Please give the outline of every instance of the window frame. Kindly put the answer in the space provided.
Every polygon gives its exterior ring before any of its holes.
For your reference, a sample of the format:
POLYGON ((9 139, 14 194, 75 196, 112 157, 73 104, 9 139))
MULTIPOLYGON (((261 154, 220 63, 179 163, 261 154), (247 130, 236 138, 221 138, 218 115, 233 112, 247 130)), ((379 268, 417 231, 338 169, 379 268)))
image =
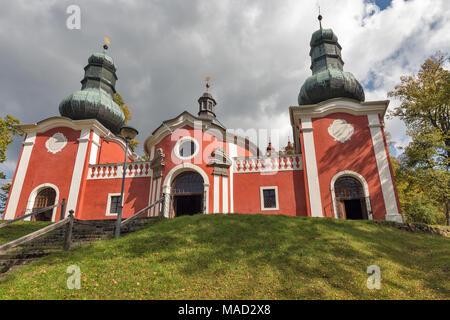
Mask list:
POLYGON ((279 201, 278 186, 261 186, 260 189, 260 195, 261 211, 278 211, 279 209, 279 201), (270 208, 266 208, 264 205, 264 191, 267 190, 274 190, 275 192, 275 199, 276 207, 270 208))
MULTIPOLYGON (((106 211, 106 216, 117 216, 118 213, 110 213, 111 206, 112 202, 112 197, 120 196, 122 194, 118 193, 109 193, 108 195, 106 211)), ((123 197, 122 199, 122 207, 123 205, 123 197)))
POLYGON ((185 136, 178 140, 174 147, 173 151, 177 158, 181 159, 182 160, 189 160, 193 158, 197 155, 200 150, 199 149, 199 143, 193 137, 189 136, 185 136), (180 155, 180 148, 183 143, 187 142, 188 141, 193 142, 194 146, 194 151, 192 155, 188 156, 184 156, 180 155))

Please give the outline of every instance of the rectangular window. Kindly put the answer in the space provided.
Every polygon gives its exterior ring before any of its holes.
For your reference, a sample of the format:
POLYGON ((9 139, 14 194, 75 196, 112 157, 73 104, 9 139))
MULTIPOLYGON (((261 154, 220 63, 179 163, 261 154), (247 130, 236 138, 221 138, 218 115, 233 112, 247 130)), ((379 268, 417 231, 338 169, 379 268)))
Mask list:
POLYGON ((115 196, 111 197, 111 203, 110 210, 110 214, 117 214, 119 210, 120 196, 115 196))
POLYGON ((278 199, 278 188, 277 186, 274 186, 270 187, 260 187, 261 205, 261 210, 279 210, 278 199))
POLYGON ((108 197, 107 207, 106 212, 106 216, 114 216, 118 214, 120 202, 120 194, 109 194, 108 197))

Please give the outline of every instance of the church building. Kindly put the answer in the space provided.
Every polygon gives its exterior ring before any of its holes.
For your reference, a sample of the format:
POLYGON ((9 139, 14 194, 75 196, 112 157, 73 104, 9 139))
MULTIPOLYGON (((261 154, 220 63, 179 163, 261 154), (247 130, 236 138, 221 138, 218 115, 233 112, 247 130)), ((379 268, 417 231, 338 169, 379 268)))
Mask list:
MULTIPOLYGON (((311 37, 310 49, 312 75, 303 83, 298 98, 298 105, 289 107, 293 143, 289 142, 284 152, 276 152, 271 145, 262 151, 248 138, 235 134, 218 120, 215 110, 217 102, 208 88, 198 100, 198 112, 195 116, 190 110, 163 122, 144 142, 145 159, 140 157, 128 148, 119 134, 125 123, 124 114, 113 99, 117 77, 114 60, 104 52, 91 55, 86 66, 81 88, 64 99, 59 106, 59 116, 20 126, 26 135, 15 172, 4 218, 13 219, 41 208, 65 201, 64 215, 74 209, 76 219, 85 220, 116 219, 121 203, 122 177, 124 173, 123 219, 162 199, 159 203, 143 213, 142 217, 161 216, 168 218, 197 214, 280 214, 292 216, 327 217, 339 219, 365 219, 388 220, 402 222, 402 218, 384 131, 384 116, 389 104, 387 100, 366 102, 363 88, 351 73, 344 71, 340 45, 334 31, 320 27, 311 37)), ((35 217, 39 220, 57 221, 61 218, 57 207, 35 217)))

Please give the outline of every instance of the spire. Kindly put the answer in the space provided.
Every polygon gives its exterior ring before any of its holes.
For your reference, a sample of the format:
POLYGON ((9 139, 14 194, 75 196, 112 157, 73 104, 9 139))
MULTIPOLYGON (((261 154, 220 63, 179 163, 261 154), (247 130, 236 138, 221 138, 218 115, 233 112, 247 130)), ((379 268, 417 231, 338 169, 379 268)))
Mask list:
POLYGON ((311 69, 313 75, 306 80, 301 89, 299 96, 299 105, 315 104, 329 99, 341 97, 354 99, 360 101, 365 101, 363 88, 351 73, 343 71, 344 61, 342 60, 341 53, 342 48, 338 42, 338 38, 331 29, 322 29, 322 15, 319 14, 320 29, 313 33, 310 43, 311 69))
POLYGON ((215 111, 216 102, 212 95, 208 92, 210 87, 210 82, 211 78, 210 77, 206 77, 205 82, 206 80, 206 92, 204 92, 202 96, 198 99, 199 106, 199 110, 198 115, 201 118, 210 119, 214 119, 216 118, 215 111))
POLYGON ((116 71, 116 67, 112 58, 105 53, 108 48, 109 39, 105 38, 104 53, 95 53, 90 56, 88 60, 88 65, 84 68, 85 72, 83 79, 81 81, 81 90, 74 92, 63 100, 58 107, 61 115, 75 120, 88 119, 96 119, 112 132, 117 134, 125 122, 125 118, 123 113, 119 106, 113 100, 113 96, 116 92, 115 88, 115 84, 117 80, 116 71))
POLYGON ((318 21, 319 19, 320 30, 322 30, 322 23, 321 22, 323 17, 322 16, 320 12, 320 6, 318 6, 319 12, 318 21))

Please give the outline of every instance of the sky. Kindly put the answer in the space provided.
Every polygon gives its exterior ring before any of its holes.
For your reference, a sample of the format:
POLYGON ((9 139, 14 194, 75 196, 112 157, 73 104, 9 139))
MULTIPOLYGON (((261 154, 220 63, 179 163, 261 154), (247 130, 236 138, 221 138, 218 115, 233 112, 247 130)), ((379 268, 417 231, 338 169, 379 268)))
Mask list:
MULTIPOLYGON (((46 0, 38 1, 16 0, 1 0, 0 23, 0 116, 10 114, 20 119, 22 123, 34 123, 46 118, 59 115, 58 106, 61 100, 71 93, 79 89, 88 57, 94 52, 102 52, 103 39, 106 35, 111 41, 108 53, 116 62, 118 79, 116 88, 130 108, 134 117, 130 124, 140 131, 138 139, 142 141, 165 120, 173 118, 185 110, 195 115, 198 110, 197 99, 205 90, 205 77, 211 77, 211 92, 218 103, 216 110, 217 117, 227 127, 233 129, 265 129, 279 133, 280 141, 273 141, 276 148, 286 145, 288 138, 292 139, 288 108, 296 105, 299 89, 310 74, 309 41, 313 32, 318 29, 318 5, 323 16, 323 26, 336 32, 343 50, 344 70, 353 73, 365 88, 366 101, 387 99, 387 94, 400 80, 400 76, 415 73, 426 58, 438 50, 448 53, 450 48, 450 1, 446 0, 279 0, 115 0, 46 0), (80 29, 68 29, 66 24, 69 14, 65 12, 70 5, 79 5, 81 16, 80 29)), ((386 120, 386 128, 396 146, 405 146, 408 142, 404 126, 399 119, 386 120)), ((7 161, 0 165, 0 169, 11 178, 15 169, 22 141, 19 136, 7 152, 7 161)), ((391 99, 390 109, 400 103, 391 99)), ((142 146, 136 151, 143 156, 142 146)))

